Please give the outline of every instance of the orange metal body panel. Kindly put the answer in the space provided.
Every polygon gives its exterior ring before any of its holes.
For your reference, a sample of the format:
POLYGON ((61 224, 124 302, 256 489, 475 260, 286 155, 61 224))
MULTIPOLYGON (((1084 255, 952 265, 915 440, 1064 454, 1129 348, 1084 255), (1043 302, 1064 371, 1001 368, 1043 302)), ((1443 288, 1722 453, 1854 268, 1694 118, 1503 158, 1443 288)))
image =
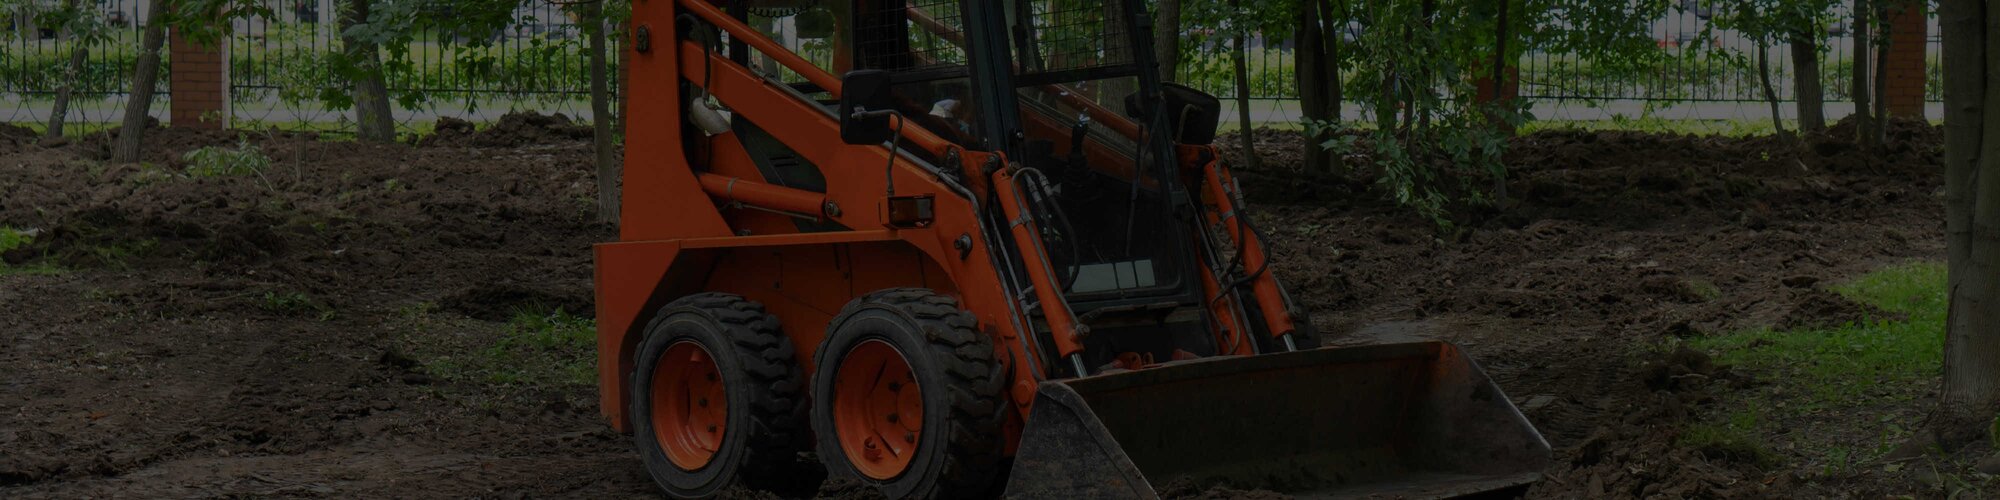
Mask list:
POLYGON ((1265 268, 1268 257, 1256 235, 1246 230, 1238 217, 1242 216, 1234 183, 1226 168, 1222 166, 1211 146, 1183 146, 1179 152, 1183 159, 1183 165, 1197 167, 1202 182, 1193 185, 1203 185, 1206 191, 1203 195, 1206 202, 1213 205, 1211 223, 1219 224, 1241 252, 1245 272, 1254 272, 1259 269, 1266 270, 1251 280, 1251 289, 1270 333, 1274 337, 1293 333, 1297 327, 1288 309, 1274 272, 1265 268), (1205 150, 1209 160, 1202 162, 1194 161, 1205 150))
MULTIPOLYGON (((632 23, 652 31, 653 50, 633 53, 633 88, 672 89, 683 83, 708 84, 707 92, 821 169, 827 184, 823 199, 840 209, 824 218, 852 230, 802 234, 791 217, 762 211, 723 209, 703 186, 702 175, 763 180, 734 134, 713 135, 692 155, 682 147, 681 108, 672 94, 636 97, 631 106, 621 242, 596 247, 601 412, 620 430, 629 430, 626 399, 634 347, 655 310, 676 298, 703 290, 737 293, 764 304, 795 344, 798 359, 808 369, 828 322, 849 301, 871 290, 916 285, 956 295, 994 338, 999 358, 1017 386, 1031 388, 1046 376, 1045 367, 1021 361, 1035 358, 1031 326, 1015 312, 978 223, 975 205, 940 182, 931 172, 899 160, 893 169, 896 195, 934 195, 934 223, 921 229, 890 229, 884 221, 885 173, 890 157, 886 147, 846 145, 840 141, 837 122, 816 104, 797 99, 773 83, 719 56, 709 65, 700 61, 714 56, 695 43, 674 43, 674 4, 699 14, 714 9, 700 0, 635 4, 632 23), (953 244, 963 236, 973 243, 962 250, 953 244)), ((903 144, 942 153, 953 146, 919 127, 908 127, 903 144)), ((767 185, 789 209, 804 208, 799 190, 767 185)), ((962 152, 962 166, 971 172, 997 158, 986 153, 962 152)), ((838 81, 807 65, 806 77, 837 93, 838 81)), ((1014 432, 1026 415, 1028 399, 1021 398, 1009 429, 1014 432)), ((741 23, 716 22, 736 36, 741 23)), ((764 44, 760 36, 739 36, 754 47, 764 44)), ((986 183, 975 179, 969 188, 983 193, 986 183)))
MULTIPOLYGON (((1013 380, 1007 393, 1016 409, 1003 437, 1010 455, 1039 384, 1054 371, 1046 364, 1083 349, 1073 317, 1057 289, 1033 221, 1025 215, 1002 156, 963 150, 919 126, 904 129, 902 146, 926 151, 936 158, 958 157, 966 186, 979 199, 996 198, 1008 221, 1015 243, 989 241, 978 220, 982 209, 928 170, 875 145, 848 145, 841 141, 837 122, 820 104, 795 97, 789 89, 674 34, 677 13, 695 13, 837 96, 840 82, 701 0, 634 3, 632 25, 650 30, 651 50, 632 52, 631 86, 640 90, 630 104, 621 239, 595 247, 601 411, 617 430, 630 430, 627 397, 635 347, 656 310, 677 298, 703 290, 736 293, 763 304, 795 345, 797 359, 808 373, 829 321, 853 298, 888 287, 925 287, 956 296, 994 341, 1000 362, 1013 380), (769 183, 734 132, 684 141, 682 107, 673 90, 685 84, 696 85, 822 171, 824 194, 769 183), (995 243, 1022 257, 1043 309, 1038 319, 1019 311, 995 258, 995 243), (892 229, 886 221, 887 175, 892 176, 897 196, 933 196, 933 223, 923 228, 892 229), (1056 352, 1042 353, 1036 321, 1046 321, 1056 352), (732 201, 796 215, 733 208, 732 201), (803 232, 800 218, 815 218, 814 232, 803 232)), ((1210 302, 1218 341, 1229 354, 1249 354, 1254 350, 1232 298, 1210 302)), ((1118 153, 1094 143, 1085 154, 1130 178, 1134 167, 1118 153)), ((1265 300, 1266 275, 1254 289, 1269 318, 1290 323, 1275 295, 1265 300)), ((1122 134, 1137 135, 1134 125, 1092 104, 1090 112, 1122 134)), ((1197 186, 1204 170, 1227 179, 1220 166, 1191 165, 1185 155, 1182 166, 1197 186)), ((1066 124, 1029 120, 1027 127, 1066 135, 1066 124)), ((1203 272, 1203 287, 1211 297, 1221 294, 1215 278, 1203 272)), ((1251 247, 1247 255, 1262 263, 1262 249, 1251 247)))

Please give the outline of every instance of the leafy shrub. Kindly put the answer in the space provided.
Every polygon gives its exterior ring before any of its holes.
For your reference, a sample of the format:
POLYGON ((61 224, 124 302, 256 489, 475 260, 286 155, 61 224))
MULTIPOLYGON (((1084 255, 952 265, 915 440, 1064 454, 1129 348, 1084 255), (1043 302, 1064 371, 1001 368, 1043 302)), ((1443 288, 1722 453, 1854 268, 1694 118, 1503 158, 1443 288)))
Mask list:
POLYGON ((186 153, 182 159, 187 162, 187 174, 196 177, 214 177, 259 174, 269 165, 271 160, 256 146, 251 144, 245 139, 239 139, 239 145, 234 149, 217 146, 208 146, 186 153))

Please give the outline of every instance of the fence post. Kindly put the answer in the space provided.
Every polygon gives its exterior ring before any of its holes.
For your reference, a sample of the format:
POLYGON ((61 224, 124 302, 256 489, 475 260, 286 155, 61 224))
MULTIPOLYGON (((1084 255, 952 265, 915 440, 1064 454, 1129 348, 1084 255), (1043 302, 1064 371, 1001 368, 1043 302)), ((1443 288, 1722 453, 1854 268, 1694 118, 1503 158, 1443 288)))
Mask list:
POLYGON ((1924 118, 1927 76, 1928 17, 1925 11, 1925 1, 1907 1, 1890 8, 1888 22, 1890 45, 1887 60, 1881 62, 1886 81, 1883 99, 1888 115, 1924 118))
POLYGON ((229 127, 231 118, 229 92, 227 45, 228 37, 223 37, 211 46, 184 39, 176 29, 170 37, 170 108, 169 123, 176 127, 219 129, 229 127))

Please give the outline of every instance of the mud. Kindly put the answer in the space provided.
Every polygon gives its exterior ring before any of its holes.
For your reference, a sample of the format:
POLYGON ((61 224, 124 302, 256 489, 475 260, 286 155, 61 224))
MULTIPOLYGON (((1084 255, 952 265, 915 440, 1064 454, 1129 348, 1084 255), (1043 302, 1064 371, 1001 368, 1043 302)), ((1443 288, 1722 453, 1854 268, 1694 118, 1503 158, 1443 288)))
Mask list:
POLYGON ((454 118, 442 118, 436 123, 433 134, 418 140, 419 145, 442 146, 502 147, 520 147, 590 140, 594 131, 588 124, 576 124, 567 116, 559 113, 548 115, 532 112, 517 112, 504 115, 492 125, 477 131, 471 122, 454 118))
MULTIPOLYGON (((42 148, 31 135, 0 126, 0 225, 40 231, 33 244, 4 256, 11 266, 59 265, 60 274, 0 274, 0 399, 14 403, 0 426, 0 498, 55 498, 112 496, 625 497, 655 495, 627 441, 597 419, 595 388, 585 384, 506 385, 443 376, 449 353, 489 350, 514 312, 592 309, 590 244, 616 236, 594 221, 588 130, 558 116, 519 115, 481 131, 446 122, 419 145, 367 145, 270 132, 156 130, 144 155, 147 166, 107 164, 108 135, 42 148), (259 176, 187 178, 180 157, 191 148, 255 143, 274 160, 259 176)), ((1825 286, 1884 264, 1942 257, 1938 130, 1925 124, 1898 123, 1884 151, 1862 152, 1833 132, 1795 147, 1764 138, 1739 139, 1604 132, 1545 132, 1518 138, 1508 156, 1510 198, 1495 209, 1469 211, 1450 234, 1381 200, 1364 168, 1337 175, 1300 173, 1297 134, 1262 133, 1265 164, 1240 175, 1288 285, 1333 344, 1436 338, 1458 342, 1473 354, 1558 449, 1558 465, 1528 495, 1535 498, 1880 496, 1910 491, 1900 479, 1836 477, 1760 465, 1726 450, 1677 446, 1682 429, 1723 391, 1754 389, 1759 382, 1695 353, 1653 349, 1666 340, 1750 328, 1885 318, 1824 291, 1825 286)), ((1166 492, 1193 498, 1277 497, 1267 492, 1187 488, 1166 492)), ((872 492, 832 480, 815 496, 846 499, 872 492)))
MULTIPOLYGON (((1862 497, 1906 494, 1924 489, 1903 476, 1825 474, 1809 467, 1793 470, 1742 459, 1735 450, 1689 449, 1676 444, 1680 433, 1723 391, 1748 390, 1758 383, 1692 352, 1654 352, 1674 339, 1756 328, 1834 327, 1851 322, 1893 320, 1899 316, 1848 301, 1823 287, 1887 264, 1943 257, 1939 128, 1918 122, 1896 122, 1884 149, 1865 152, 1848 142, 1846 125, 1792 147, 1769 138, 1738 139, 1611 132, 1545 132, 1518 138, 1507 156, 1511 197, 1498 210, 1462 216, 1457 233, 1439 233, 1431 223, 1399 213, 1368 193, 1365 168, 1344 175, 1304 174, 1300 165, 1270 162, 1243 176, 1248 193, 1277 192, 1255 215, 1276 242, 1281 272, 1334 344, 1431 339, 1455 340, 1473 353, 1557 449, 1558 466, 1528 496, 1538 498, 1675 498, 1862 497)), ((1849 418, 1876 420, 1878 409, 1857 407, 1849 418)))

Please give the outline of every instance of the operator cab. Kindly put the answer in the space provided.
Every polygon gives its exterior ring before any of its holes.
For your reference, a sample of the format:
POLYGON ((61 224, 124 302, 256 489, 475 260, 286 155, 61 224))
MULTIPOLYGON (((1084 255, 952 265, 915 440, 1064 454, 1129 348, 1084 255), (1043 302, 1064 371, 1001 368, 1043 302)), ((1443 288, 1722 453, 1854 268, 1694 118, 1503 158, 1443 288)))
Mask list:
MULTIPOLYGON (((1104 356, 1141 351, 1164 361, 1181 347, 1208 343, 1207 298, 1202 290, 1199 260, 1217 257, 1198 253, 1197 209, 1179 178, 1173 143, 1181 134, 1150 132, 1178 128, 1159 110, 1161 103, 1192 90, 1162 86, 1152 57, 1149 21, 1137 0, 1082 2, 1062 0, 863 0, 828 3, 836 25, 830 45, 834 73, 861 71, 887 73, 887 105, 909 121, 970 151, 1001 151, 1025 173, 1017 176, 1028 196, 1070 309, 1092 327, 1094 340, 1125 345, 1092 345, 1088 352, 1104 356)), ((987 223, 1007 227, 995 209, 987 223)), ((942 165, 922 151, 911 151, 919 159, 942 165)), ((1195 355, 1213 355, 1211 350, 1196 349, 1195 355)))

